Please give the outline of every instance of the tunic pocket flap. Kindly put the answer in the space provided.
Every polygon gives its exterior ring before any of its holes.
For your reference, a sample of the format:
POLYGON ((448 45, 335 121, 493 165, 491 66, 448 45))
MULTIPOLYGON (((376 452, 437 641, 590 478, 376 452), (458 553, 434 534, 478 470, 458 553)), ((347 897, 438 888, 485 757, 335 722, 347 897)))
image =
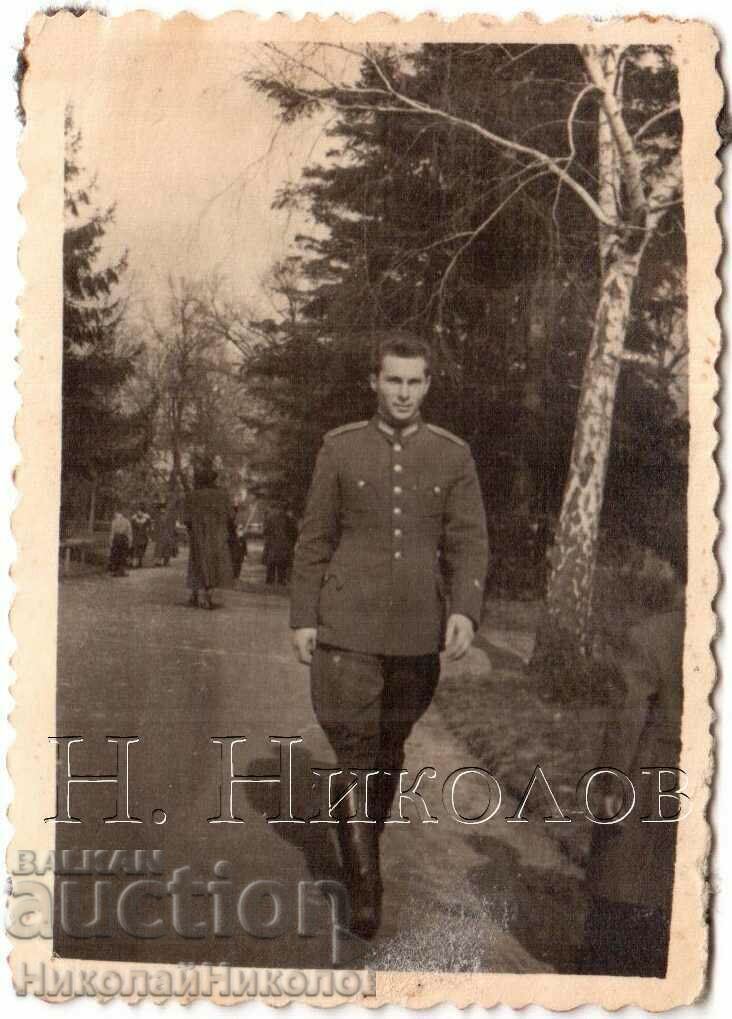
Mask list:
POLYGON ((368 474, 359 472, 346 474, 342 480, 344 500, 346 507, 354 509, 371 508, 377 489, 374 479, 370 478, 368 474))
POLYGON ((444 509, 447 491, 447 487, 443 482, 426 481, 420 484, 417 494, 419 499, 418 507, 421 512, 428 516, 441 514, 444 509))
POLYGON ((328 567, 323 578, 323 587, 330 582, 332 582, 337 590, 340 590, 343 586, 343 580, 342 573, 336 568, 332 567, 328 567))

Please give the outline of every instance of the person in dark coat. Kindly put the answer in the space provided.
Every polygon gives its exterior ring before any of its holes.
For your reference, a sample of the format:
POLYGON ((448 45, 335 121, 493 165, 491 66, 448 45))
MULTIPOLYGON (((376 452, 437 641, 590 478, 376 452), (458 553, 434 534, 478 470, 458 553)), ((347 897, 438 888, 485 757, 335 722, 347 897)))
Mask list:
POLYGON ((189 604, 210 609, 214 607, 212 598, 214 590, 229 585, 232 579, 231 561, 228 544, 228 525, 230 508, 227 494, 216 486, 217 473, 210 461, 204 461, 194 470, 194 489, 188 496, 184 520, 189 532, 188 586, 192 589, 189 604))
POLYGON ((240 519, 239 506, 235 503, 231 509, 228 521, 228 542, 232 565, 233 579, 239 579, 244 559, 247 555, 247 542, 244 523, 240 519))
POLYGON ((294 557, 294 552, 299 532, 299 526, 297 518, 291 508, 286 509, 286 524, 288 547, 288 555, 285 572, 286 573, 285 580, 289 584, 291 576, 294 557))
POLYGON ((171 559, 176 553, 176 508, 175 501, 171 498, 169 502, 160 504, 153 528, 154 552, 155 565, 167 567, 171 559))
POLYGON ((288 577, 296 536, 296 529, 293 519, 286 511, 282 504, 278 503, 267 513, 264 524, 264 539, 263 560, 266 567, 266 585, 287 584, 288 577))
POLYGON ((108 570, 112 576, 127 576, 126 567, 132 540, 132 528, 130 522, 124 511, 123 507, 119 506, 115 511, 110 529, 108 570))
POLYGON ((131 564, 133 568, 140 568, 143 562, 150 536, 152 525, 152 519, 146 511, 145 506, 141 503, 130 519, 132 531, 131 564))
MULTIPOLYGON (((341 852, 350 892, 352 930, 361 937, 372 937, 380 924, 381 882, 378 858, 378 835, 389 812, 404 758, 404 744, 412 728, 432 700, 439 676, 439 651, 444 647, 449 658, 460 658, 470 646, 481 616, 488 550, 483 500, 471 452, 463 440, 421 420, 420 408, 430 385, 430 350, 423 342, 400 332, 386 332, 378 345, 371 382, 378 403, 374 418, 345 425, 328 433, 320 450, 294 557, 291 582, 291 623, 294 649, 301 662, 310 664, 312 701, 317 717, 335 751, 339 767, 347 774, 354 767, 393 774, 378 776, 377 808, 368 810, 377 825, 338 823, 341 852)), ((344 799, 348 817, 357 813, 354 793, 344 799)))

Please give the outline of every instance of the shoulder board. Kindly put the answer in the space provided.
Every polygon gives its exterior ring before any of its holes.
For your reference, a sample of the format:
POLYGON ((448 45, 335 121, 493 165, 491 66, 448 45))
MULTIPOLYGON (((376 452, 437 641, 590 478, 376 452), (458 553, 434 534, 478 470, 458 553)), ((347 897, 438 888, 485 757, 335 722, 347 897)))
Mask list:
POLYGON ((427 424, 426 428, 432 432, 457 444, 457 445, 465 447, 467 444, 460 438, 447 430, 432 424, 427 424))
POLYGON ((369 425, 369 420, 363 420, 342 425, 327 432, 325 438, 327 439, 356 430, 361 429, 369 425))

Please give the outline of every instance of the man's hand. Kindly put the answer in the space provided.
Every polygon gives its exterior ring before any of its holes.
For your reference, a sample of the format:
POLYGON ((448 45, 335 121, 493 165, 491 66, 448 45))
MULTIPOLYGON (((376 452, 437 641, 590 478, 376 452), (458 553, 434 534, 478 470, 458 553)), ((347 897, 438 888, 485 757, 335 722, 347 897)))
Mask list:
POLYGON ((317 634, 317 628, 304 627, 292 630, 292 644, 299 661, 304 664, 310 664, 312 660, 312 656, 316 646, 317 634))
POLYGON ((451 614, 448 620, 446 630, 445 647, 446 657, 452 661, 459 659, 467 652, 473 641, 475 631, 473 621, 468 617, 461 614, 451 614))

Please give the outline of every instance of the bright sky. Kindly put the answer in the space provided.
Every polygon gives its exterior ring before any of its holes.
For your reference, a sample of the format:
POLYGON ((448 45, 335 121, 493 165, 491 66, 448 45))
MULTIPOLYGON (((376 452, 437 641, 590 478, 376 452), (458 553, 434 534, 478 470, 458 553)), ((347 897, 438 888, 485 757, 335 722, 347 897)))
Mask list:
POLYGON ((116 201, 116 224, 107 237, 111 252, 128 247, 133 296, 157 309, 165 298, 167 274, 197 278, 216 272, 230 279, 232 296, 264 309, 261 281, 273 261, 292 251, 294 234, 309 228, 304 216, 271 210, 272 197, 287 179, 298 179, 301 166, 313 159, 320 161, 332 140, 323 138, 323 119, 281 127, 275 116, 275 106, 241 80, 241 73, 257 61, 256 50, 247 52, 233 45, 228 49, 186 46, 190 38, 184 34, 173 43, 169 32, 151 45, 149 35, 144 47, 132 37, 122 46, 111 41, 77 70, 71 100, 82 136, 81 164, 98 178, 97 203, 103 205, 116 201))

